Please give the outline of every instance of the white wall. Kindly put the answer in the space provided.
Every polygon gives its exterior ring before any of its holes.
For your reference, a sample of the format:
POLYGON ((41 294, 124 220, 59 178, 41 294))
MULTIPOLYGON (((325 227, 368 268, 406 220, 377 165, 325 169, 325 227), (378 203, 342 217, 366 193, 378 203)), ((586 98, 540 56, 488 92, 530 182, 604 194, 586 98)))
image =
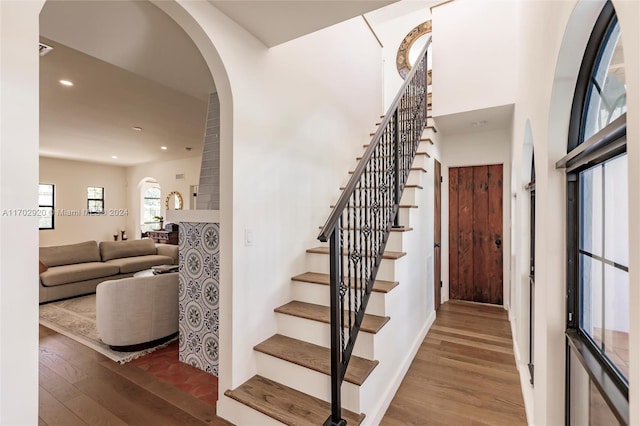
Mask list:
POLYGON ((75 243, 90 240, 112 240, 114 234, 125 228, 128 213, 126 175, 126 169, 122 167, 83 162, 40 157, 40 183, 55 184, 55 230, 39 230, 39 246, 46 246, 75 243), (88 186, 103 187, 105 199, 105 215, 86 215, 88 186))
POLYGON ((516 14, 516 6, 518 2, 510 1, 478 0, 456 0, 433 8, 433 111, 433 117, 514 103, 517 77, 516 68, 516 60, 518 53, 515 42, 517 29, 516 14))
POLYGON ((500 129, 491 131, 445 135, 441 135, 439 139, 439 146, 442 159, 442 270, 443 292, 444 300, 449 300, 449 168, 497 164, 503 164, 503 233, 502 237, 503 245, 503 299, 505 308, 509 308, 510 292, 510 259, 509 255, 511 242, 510 233, 511 213, 510 202, 511 186, 510 182, 511 170, 510 158, 511 140, 510 129, 500 129))
MULTIPOLYGON (((0 425, 33 425, 38 423, 38 297, 36 260, 38 256, 38 223, 35 217, 18 216, 0 217, 0 425)), ((37 207, 38 164, 38 58, 34 48, 38 41, 38 14, 43 2, 4 2, 0 3, 0 209, 31 209, 37 207)))
POLYGON ((184 209, 196 208, 189 206, 191 185, 198 185, 201 165, 201 156, 169 161, 148 163, 126 168, 126 180, 128 188, 127 195, 127 204, 129 211, 126 226, 131 238, 139 238, 140 232, 141 216, 140 190, 142 181, 148 178, 157 181, 161 189, 161 214, 166 220, 165 202, 167 195, 174 190, 182 195, 184 209), (185 179, 175 179, 178 174, 183 174, 185 179))

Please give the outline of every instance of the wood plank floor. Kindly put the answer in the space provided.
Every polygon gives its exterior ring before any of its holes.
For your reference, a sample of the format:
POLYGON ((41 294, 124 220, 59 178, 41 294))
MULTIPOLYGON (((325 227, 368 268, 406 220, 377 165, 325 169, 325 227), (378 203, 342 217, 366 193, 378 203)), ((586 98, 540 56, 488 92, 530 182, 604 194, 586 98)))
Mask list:
MULTIPOLYGON (((389 426, 412 425, 527 425, 518 374, 515 367, 510 329, 506 311, 498 307, 455 301, 450 301, 441 306, 435 323, 426 338, 381 423, 389 426)), ((94 351, 66 337, 40 326, 40 365, 39 426, 95 425, 230 425, 225 421, 215 416, 215 407, 159 380, 151 374, 129 364, 119 365, 94 351)))
POLYGON ((215 416, 215 407, 164 382, 147 372, 130 364, 121 365, 82 345, 40 325, 39 382, 39 426, 105 425, 198 425, 230 425, 225 421, 215 416))
POLYGON ((388 426, 407 425, 507 425, 511 426, 527 424, 519 378, 513 353, 511 333, 506 311, 500 307, 457 301, 448 301, 438 311, 436 321, 422 344, 417 355, 381 423, 388 426))

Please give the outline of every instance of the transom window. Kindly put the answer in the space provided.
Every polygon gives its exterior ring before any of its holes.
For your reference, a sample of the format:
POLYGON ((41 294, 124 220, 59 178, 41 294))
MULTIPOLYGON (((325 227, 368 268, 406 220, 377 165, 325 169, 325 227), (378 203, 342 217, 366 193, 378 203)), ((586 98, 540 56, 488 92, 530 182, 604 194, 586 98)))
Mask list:
POLYGON ((599 61, 592 71, 586 104, 587 110, 584 123, 584 134, 582 140, 587 140, 605 127, 626 112, 626 99, 625 76, 623 62, 623 48, 620 36, 620 29, 616 19, 609 28, 606 40, 601 49, 599 61))

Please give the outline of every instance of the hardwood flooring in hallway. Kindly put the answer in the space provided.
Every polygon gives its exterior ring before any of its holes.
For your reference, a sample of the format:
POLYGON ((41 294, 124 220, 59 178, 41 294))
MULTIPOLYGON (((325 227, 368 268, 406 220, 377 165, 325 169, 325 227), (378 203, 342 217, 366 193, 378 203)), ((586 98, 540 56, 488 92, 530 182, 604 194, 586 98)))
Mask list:
POLYGON ((410 425, 454 425, 458 426, 507 425, 511 426, 527 424, 519 377, 515 364, 510 327, 506 311, 500 307, 459 301, 449 301, 441 306, 437 314, 437 319, 429 332, 381 423, 387 426, 410 425))

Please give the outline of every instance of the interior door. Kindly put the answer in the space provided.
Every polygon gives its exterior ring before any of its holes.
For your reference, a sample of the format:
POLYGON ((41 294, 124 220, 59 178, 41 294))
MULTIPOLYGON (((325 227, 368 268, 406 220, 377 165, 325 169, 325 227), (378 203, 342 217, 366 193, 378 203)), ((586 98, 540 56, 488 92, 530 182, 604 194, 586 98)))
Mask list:
POLYGON ((434 290, 434 307, 436 311, 439 309, 441 302, 441 231, 441 184, 442 180, 441 171, 441 164, 435 159, 434 168, 434 177, 435 181, 434 190, 435 195, 434 206, 434 290))
POLYGON ((503 240, 502 236, 503 222, 502 210, 503 178, 503 166, 497 165, 449 168, 449 244, 450 298, 496 304, 503 304, 503 240))

